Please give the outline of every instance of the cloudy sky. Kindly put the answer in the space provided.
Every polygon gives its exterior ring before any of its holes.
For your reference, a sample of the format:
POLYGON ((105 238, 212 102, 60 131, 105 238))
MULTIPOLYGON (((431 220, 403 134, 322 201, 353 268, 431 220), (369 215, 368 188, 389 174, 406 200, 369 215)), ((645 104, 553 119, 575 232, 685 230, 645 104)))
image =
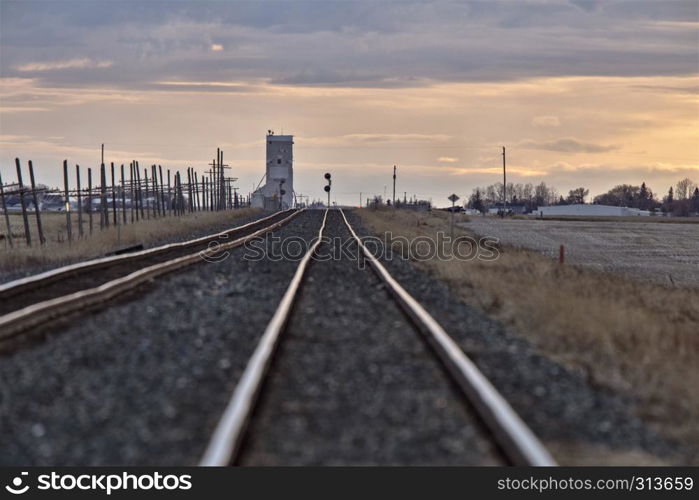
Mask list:
POLYGON ((32 159, 42 182, 59 184, 62 160, 94 167, 99 163, 100 144, 105 142, 106 160, 124 164, 133 159, 174 169, 192 166, 202 173, 220 145, 244 193, 264 174, 264 136, 267 129, 295 135, 295 190, 313 197, 322 197, 323 172, 332 171, 337 202, 358 204, 359 192, 381 194, 390 186, 393 163, 399 166, 398 191, 444 203, 452 191, 466 197, 474 187, 499 181, 501 174, 501 146, 507 146, 509 181, 553 184, 561 191, 584 185, 595 195, 617 184, 647 182, 659 195, 683 176, 699 180, 699 2, 582 0, 558 1, 277 1, 226 2, 136 1, 0 1, 0 170, 5 181, 14 179, 14 158, 32 159))

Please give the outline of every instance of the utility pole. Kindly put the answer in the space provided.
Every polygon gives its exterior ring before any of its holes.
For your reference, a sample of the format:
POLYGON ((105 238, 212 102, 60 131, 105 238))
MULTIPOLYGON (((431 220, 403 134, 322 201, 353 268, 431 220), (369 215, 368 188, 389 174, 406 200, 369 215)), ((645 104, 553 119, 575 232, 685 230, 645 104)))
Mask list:
POLYGON ((2 209, 4 214, 7 230, 7 237, 6 237, 10 247, 14 246, 13 242, 11 226, 9 215, 7 210, 4 191, 4 187, 1 175, 0 176, 0 201, 2 205, 2 209))
POLYGON ((101 164, 104 164, 104 144, 101 144, 101 164))
POLYGON ((395 209, 395 205, 396 199, 395 201, 396 181, 396 165, 394 165, 393 172, 393 185, 392 204, 395 209))
POLYGON ((360 192, 359 195, 359 208, 362 208, 362 192, 360 192))
POLYGON ((503 165, 503 207, 502 211, 501 218, 504 218, 506 211, 506 205, 507 203, 506 194, 506 151, 505 147, 502 147, 503 165))
POLYGON ((454 234, 454 223, 455 203, 458 199, 459 201, 459 196, 454 193, 447 198, 452 202, 451 212, 451 216, 450 229, 451 239, 453 242, 454 234))
POLYGON ((212 189, 212 198, 213 202, 211 210, 225 209, 225 180, 224 175, 225 169, 230 168, 230 166, 223 163, 223 151, 219 148, 217 148, 217 158, 207 165, 213 167, 208 172, 210 176, 212 189))

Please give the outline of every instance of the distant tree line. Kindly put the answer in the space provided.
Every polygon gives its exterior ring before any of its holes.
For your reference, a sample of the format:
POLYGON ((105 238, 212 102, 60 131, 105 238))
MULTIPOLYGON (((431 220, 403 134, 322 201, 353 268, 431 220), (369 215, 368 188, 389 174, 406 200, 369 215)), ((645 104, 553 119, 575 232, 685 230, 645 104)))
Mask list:
MULTIPOLYGON (((597 196, 592 200, 593 204, 620 206, 652 211, 660 211, 678 216, 687 216, 692 213, 699 213, 699 187, 688 178, 679 181, 674 187, 670 187, 666 196, 660 200, 644 182, 639 186, 625 184, 617 185, 606 193, 597 196)), ((506 200, 509 206, 523 207, 525 212, 531 212, 542 206, 577 204, 584 204, 589 194, 589 189, 581 187, 570 190, 566 198, 553 187, 547 186, 544 181, 537 185, 530 183, 507 183, 506 200)), ((478 187, 474 189, 466 204, 468 208, 484 212, 493 207, 500 207, 503 199, 503 183, 496 183, 483 187, 478 187)))
MULTIPOLYGON (((507 196, 507 202, 509 205, 518 204, 525 204, 531 210, 539 206, 543 206, 556 204, 559 198, 559 193, 555 188, 547 186, 544 181, 537 185, 530 183, 508 183, 506 192, 507 196)), ((483 211, 502 202, 503 196, 503 183, 497 183, 484 187, 479 187, 474 189, 467 203, 468 207, 476 210, 483 211)))
POLYGON ((644 182, 639 186, 635 186, 627 184, 617 185, 606 193, 596 196, 593 201, 594 204, 618 206, 623 206, 645 210, 653 210, 660 207, 661 203, 655 199, 653 191, 648 188, 644 182))

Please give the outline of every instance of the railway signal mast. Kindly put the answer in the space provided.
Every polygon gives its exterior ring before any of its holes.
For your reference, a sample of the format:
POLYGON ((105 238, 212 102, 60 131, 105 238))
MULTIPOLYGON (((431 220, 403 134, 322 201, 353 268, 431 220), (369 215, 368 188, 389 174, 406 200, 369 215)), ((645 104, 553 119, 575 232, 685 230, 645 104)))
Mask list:
POLYGON ((327 181, 328 182, 324 189, 327 193, 328 199, 328 205, 327 203, 328 209, 330 206, 330 194, 332 182, 331 179, 331 174, 327 172, 324 176, 324 177, 327 181))

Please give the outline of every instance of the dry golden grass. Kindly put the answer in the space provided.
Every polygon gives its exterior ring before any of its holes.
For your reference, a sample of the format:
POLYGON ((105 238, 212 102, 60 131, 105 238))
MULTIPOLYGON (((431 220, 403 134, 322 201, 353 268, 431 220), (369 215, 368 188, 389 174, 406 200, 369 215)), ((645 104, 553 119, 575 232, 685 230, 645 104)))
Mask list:
MULTIPOLYGON (((594 222, 624 222, 647 223, 661 223, 684 224, 699 224, 699 218, 695 217, 675 217, 653 216, 563 216, 548 216, 541 219, 551 221, 571 221, 594 222)), ((522 219, 527 220, 538 219, 540 218, 534 214, 530 215, 516 215, 512 217, 515 219, 522 219)))
MULTIPOLYGON (((476 306, 528 338, 543 353, 586 374, 591 383, 631 396, 637 400, 640 416, 670 437, 686 441, 699 450, 699 306, 699 288, 674 288, 638 282, 626 277, 563 265, 533 252, 504 247, 498 260, 490 262, 480 261, 433 260, 417 263, 445 282, 469 304, 476 306)), ((368 228, 379 236, 389 231, 412 238, 420 235, 434 237, 438 231, 448 231, 448 214, 436 212, 419 214, 403 211, 359 210, 359 214, 368 228)))
MULTIPOLYGON (((147 245, 172 239, 214 230, 228 224, 260 212, 259 209, 246 208, 237 210, 214 212, 197 212, 178 217, 151 218, 116 228, 112 225, 107 229, 99 231, 99 217, 95 217, 92 236, 89 235, 86 215, 83 220, 85 237, 78 238, 78 217, 74 213, 72 219, 73 242, 69 244, 67 240, 65 213, 42 213, 42 225, 47 241, 45 245, 40 245, 35 219, 32 214, 30 221, 32 241, 32 247, 28 248, 24 241, 24 228, 21 214, 10 214, 14 238, 15 248, 10 248, 4 238, 0 250, 0 274, 19 269, 62 265, 71 262, 102 256, 118 248, 142 243, 147 245)), ((7 234, 3 218, 1 235, 7 234)))

